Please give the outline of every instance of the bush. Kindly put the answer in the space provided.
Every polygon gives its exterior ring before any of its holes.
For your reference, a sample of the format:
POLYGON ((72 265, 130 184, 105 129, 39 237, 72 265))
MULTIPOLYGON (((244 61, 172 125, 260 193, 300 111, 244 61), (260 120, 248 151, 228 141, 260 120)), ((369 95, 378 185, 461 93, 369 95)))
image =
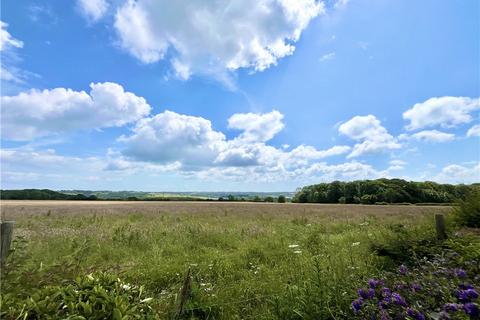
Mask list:
POLYGON ((284 195, 280 195, 278 198, 278 203, 285 203, 286 201, 286 197, 284 195))
POLYGON ((116 277, 106 273, 96 273, 79 277, 74 281, 63 285, 47 286, 31 293, 27 299, 21 300, 11 294, 2 294, 1 299, 2 310, 0 314, 2 319, 123 319, 154 319, 154 314, 150 305, 152 298, 144 298, 144 288, 125 283, 116 277))
POLYGON ((454 209, 454 216, 456 221, 459 225, 469 227, 476 228, 480 228, 480 188, 477 188, 468 194, 465 200, 459 200, 458 205, 454 209))

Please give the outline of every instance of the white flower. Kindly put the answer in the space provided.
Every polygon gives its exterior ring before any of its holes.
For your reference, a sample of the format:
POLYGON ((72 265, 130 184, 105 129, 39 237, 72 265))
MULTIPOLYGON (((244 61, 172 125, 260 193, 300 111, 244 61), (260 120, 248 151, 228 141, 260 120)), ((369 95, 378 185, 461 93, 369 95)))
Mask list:
POLYGON ((296 254, 300 254, 303 252, 300 250, 295 250, 294 253, 296 254))
POLYGON ((122 289, 126 290, 130 290, 131 286, 127 284, 122 284, 122 289))
POLYGON ((361 245, 360 244, 360 242, 354 242, 353 244, 352 242, 352 247, 355 246, 361 245))
POLYGON ((146 298, 140 301, 141 303, 145 303, 150 301, 154 299, 152 298, 146 298))
POLYGON ((297 244, 292 244, 287 247, 292 248, 296 248, 300 246, 297 244))

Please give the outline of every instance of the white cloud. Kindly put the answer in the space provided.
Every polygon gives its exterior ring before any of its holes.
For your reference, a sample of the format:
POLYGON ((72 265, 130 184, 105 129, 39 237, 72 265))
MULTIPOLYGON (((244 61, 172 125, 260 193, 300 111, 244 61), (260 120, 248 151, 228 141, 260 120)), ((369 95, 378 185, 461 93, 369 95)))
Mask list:
MULTIPOLYGON (((254 171, 278 171, 287 172, 307 167, 319 159, 345 154, 351 149, 347 146, 335 146, 326 150, 318 150, 314 147, 301 145, 290 151, 265 144, 283 128, 283 115, 277 111, 261 114, 236 114, 229 118, 229 126, 243 131, 236 137, 228 141, 224 134, 213 129, 210 121, 203 118, 184 115, 169 111, 165 111, 150 118, 144 119, 138 122, 131 135, 121 137, 120 141, 126 146, 122 153, 128 161, 138 161, 149 162, 166 165, 175 162, 179 162, 183 172, 196 172, 208 170, 212 168, 223 168, 218 170, 230 172, 244 172, 249 167, 254 167, 254 171), (238 168, 233 171, 225 168, 238 168)), ((124 163, 119 163, 116 168, 129 167, 124 163)))
POLYGON ((480 124, 476 124, 469 129, 467 133, 467 137, 479 137, 480 135, 480 124))
POLYGON ((412 108, 403 113, 403 118, 410 121, 409 125, 406 126, 409 131, 426 127, 439 126, 447 128, 457 126, 461 124, 468 123, 472 121, 471 113, 480 108, 480 98, 458 97, 445 96, 430 98, 424 102, 415 104, 412 108))
POLYGON ((210 121, 203 118, 178 114, 171 111, 166 111, 149 118, 142 119, 138 122, 130 136, 122 136, 119 140, 125 143, 126 147, 124 154, 129 157, 136 160, 164 163, 179 161, 186 164, 197 165, 204 165, 213 162, 217 155, 220 149, 224 147, 225 142, 225 138, 224 134, 213 130, 210 121))
POLYGON ((321 56, 319 60, 321 61, 319 62, 321 62, 334 59, 336 54, 334 53, 336 52, 331 52, 326 54, 325 54, 321 56))
POLYGON ((339 126, 339 132, 344 135, 350 137, 351 139, 359 141, 354 147, 348 158, 357 157, 365 154, 381 152, 388 150, 397 149, 401 147, 401 146, 392 135, 390 135, 386 129, 382 126, 380 121, 374 115, 368 115, 366 116, 356 116, 339 126))
POLYGON ((455 139, 455 135, 450 133, 447 133, 436 130, 424 130, 411 135, 405 134, 401 134, 398 139, 405 140, 413 139, 418 141, 427 142, 438 143, 451 141, 455 139))
POLYGON ((241 130, 244 132, 238 138, 249 141, 255 141, 264 142, 271 139, 284 128, 283 120, 283 116, 278 110, 274 110, 271 112, 262 114, 250 113, 240 114, 235 114, 228 119, 228 128, 241 130))
POLYGON ((1 112, 2 134, 3 139, 20 141, 30 140, 40 137, 85 129, 93 129, 117 126, 121 126, 139 119, 145 116, 150 112, 151 108, 144 99, 124 90, 122 86, 115 83, 106 82, 106 83, 94 83, 90 85, 91 90, 89 95, 84 91, 75 91, 70 89, 60 88, 42 91, 33 89, 14 96, 1 96, 2 108, 1 112))
POLYGON ((10 48, 22 48, 23 46, 23 42, 11 36, 11 35, 6 29, 8 26, 8 24, 2 21, 0 21, 0 51, 3 51, 10 48))
POLYGON ((82 14, 90 21, 95 22, 102 18, 106 14, 109 4, 106 0, 77 0, 77 4, 82 14))
POLYGON ((121 47, 144 63, 153 63, 165 58, 168 50, 175 56, 171 61, 172 66, 179 77, 187 80, 191 74, 208 74, 224 80, 226 71, 232 71, 242 68, 250 68, 255 71, 261 71, 277 64, 278 60, 292 54, 295 48, 294 44, 312 19, 324 11, 323 3, 312 0, 257 0, 211 1, 191 0, 167 1, 129 0, 119 7, 115 14, 114 26, 118 34, 121 47))
POLYGON ((480 163, 477 162, 472 165, 461 165, 455 164, 449 165, 443 168, 440 173, 435 176, 433 180, 444 183, 451 183, 455 184, 462 183, 478 183, 480 180, 480 163))

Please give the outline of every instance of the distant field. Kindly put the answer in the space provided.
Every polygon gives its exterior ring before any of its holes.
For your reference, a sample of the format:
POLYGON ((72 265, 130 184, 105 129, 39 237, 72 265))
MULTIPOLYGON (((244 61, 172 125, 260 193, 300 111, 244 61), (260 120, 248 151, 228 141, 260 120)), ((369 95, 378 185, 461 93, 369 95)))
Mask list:
POLYGON ((216 214, 254 215, 261 214, 283 216, 295 215, 320 216, 334 216, 338 218, 347 218, 351 216, 380 215, 390 215, 413 216, 434 212, 447 212, 451 207, 441 206, 367 205, 323 204, 296 204, 288 203, 284 204, 270 203, 238 202, 200 202, 160 201, 156 202, 150 201, 75 201, 23 200, 3 200, 0 205, 2 216, 7 219, 11 219, 40 214, 68 215, 89 214, 98 214, 118 215, 135 213, 148 214, 216 214))
POLYGON ((95 271, 108 271, 132 283, 145 286, 159 320, 171 318, 178 303, 178 295, 188 268, 192 273, 192 293, 185 308, 188 319, 349 319, 350 302, 355 298, 356 290, 360 284, 385 266, 386 261, 371 252, 370 243, 390 238, 393 231, 402 228, 421 237, 432 232, 432 217, 434 212, 448 212, 449 207, 387 206, 297 204, 196 202, 2 201, 1 208, 3 217, 16 221, 15 235, 25 240, 25 247, 22 251, 22 270, 26 270, 17 290, 26 294, 38 286, 53 284, 95 271))

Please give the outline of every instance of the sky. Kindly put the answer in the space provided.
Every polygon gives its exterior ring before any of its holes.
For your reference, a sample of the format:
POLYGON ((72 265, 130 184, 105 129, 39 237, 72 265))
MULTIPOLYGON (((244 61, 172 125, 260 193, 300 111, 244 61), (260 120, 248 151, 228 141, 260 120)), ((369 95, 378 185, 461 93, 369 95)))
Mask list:
POLYGON ((1 2, 0 46, 1 60, 1 189, 27 188, 162 191, 291 191, 308 184, 338 180, 374 179, 383 177, 457 184, 480 182, 480 3, 476 0, 434 0, 416 1, 394 0, 177 0, 77 0, 25 1, 6 0, 1 2))

